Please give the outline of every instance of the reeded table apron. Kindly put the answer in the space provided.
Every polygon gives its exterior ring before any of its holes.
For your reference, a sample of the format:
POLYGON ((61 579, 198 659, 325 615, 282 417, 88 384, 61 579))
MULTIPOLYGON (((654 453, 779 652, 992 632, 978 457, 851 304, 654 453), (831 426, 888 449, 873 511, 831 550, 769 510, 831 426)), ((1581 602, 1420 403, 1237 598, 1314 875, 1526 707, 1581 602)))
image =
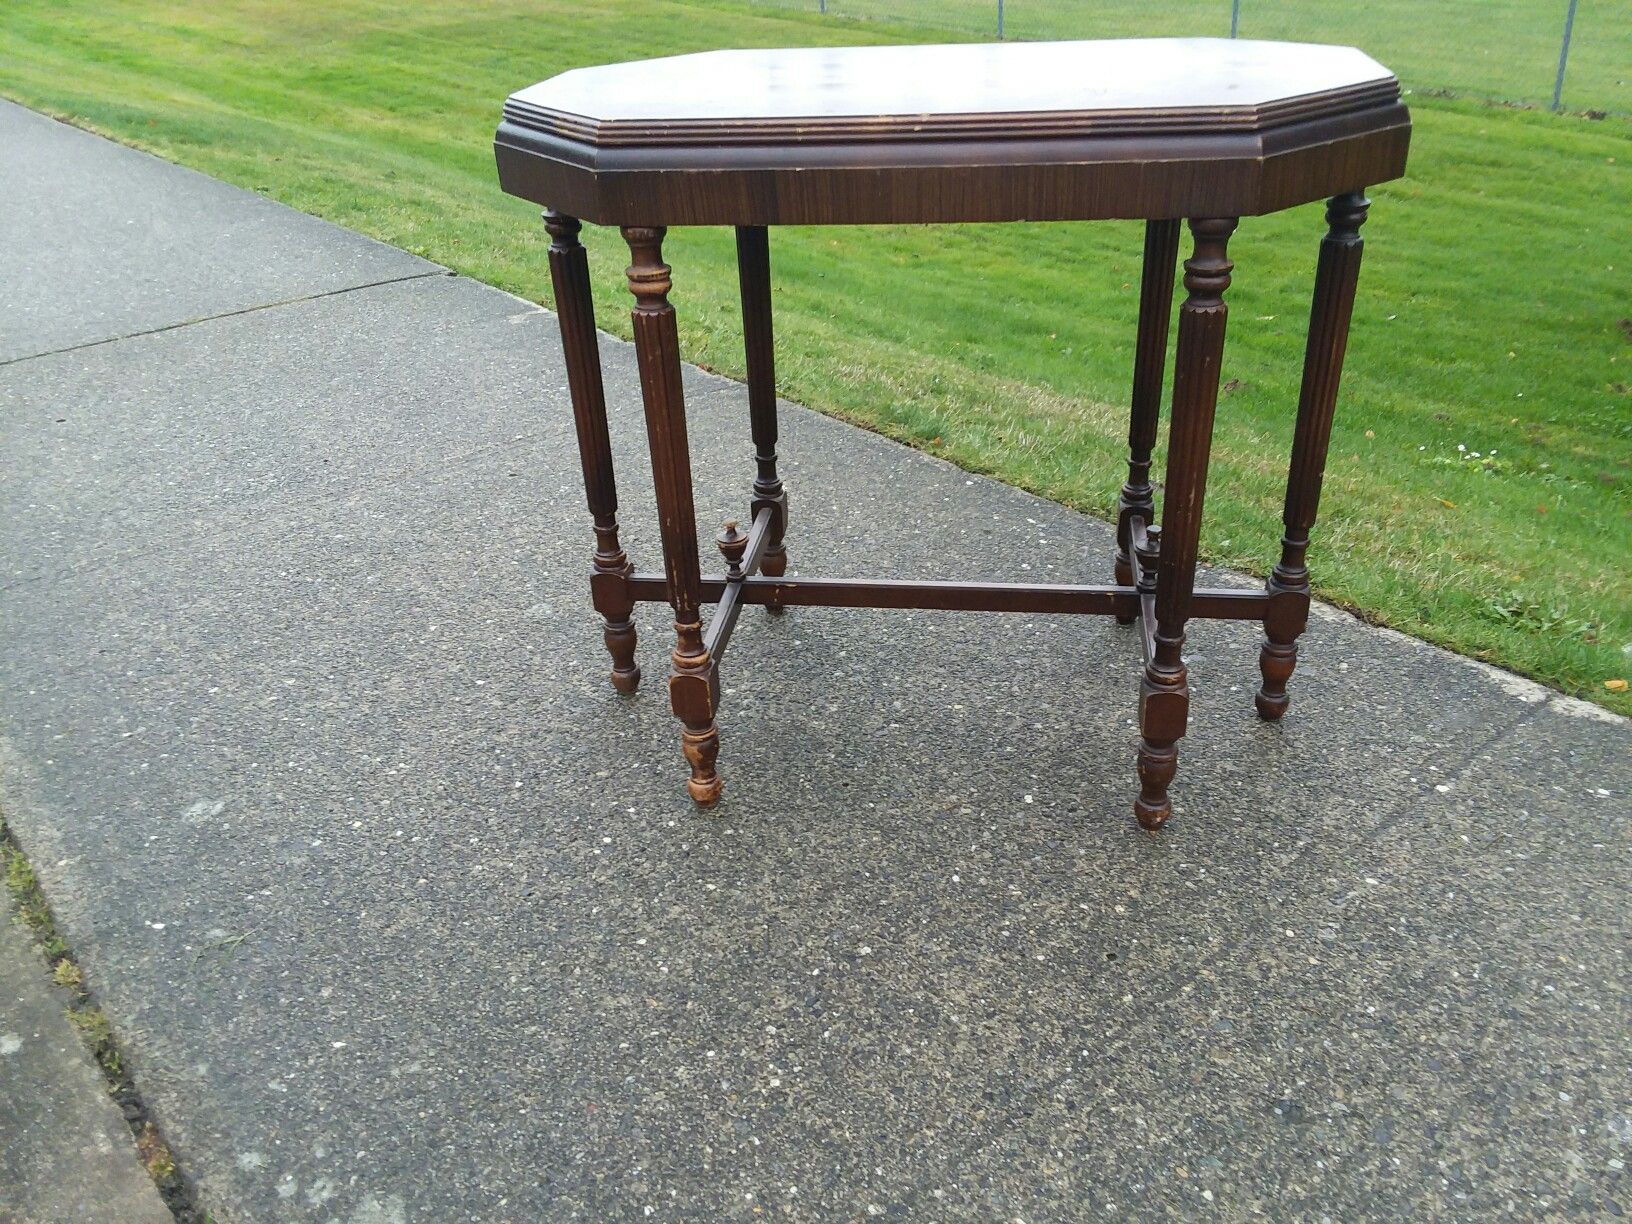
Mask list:
POLYGON ((1402 175, 1411 128, 1395 77, 1355 48, 1211 39, 1160 40, 714 52, 570 71, 510 96, 494 141, 502 189, 545 206, 550 263, 596 547, 589 582, 620 692, 633 693, 640 678, 631 614, 636 601, 668 601, 678 630, 668 684, 698 805, 718 799, 718 667, 743 604, 1105 614, 1139 627, 1146 665, 1140 689, 1137 820, 1148 829, 1164 824, 1190 697, 1181 649, 1189 617, 1262 620, 1258 713, 1281 718, 1310 601, 1305 556, 1315 516, 1360 262, 1366 186, 1402 175), (787 578, 788 498, 779 476, 767 226, 782 225, 1110 220, 1146 220, 1126 478, 1120 501, 1112 586, 787 578), (1196 560, 1232 269, 1226 246, 1241 217, 1262 215, 1328 197, 1291 459, 1280 557, 1263 591, 1195 589, 1196 560), (745 338, 750 429, 757 463, 745 532, 728 522, 718 538, 724 573, 703 575, 698 550, 676 322, 662 246, 667 226, 735 226, 745 338), (581 221, 619 226, 632 254, 627 273, 665 563, 663 574, 635 571, 619 544, 612 460, 581 221), (1160 526, 1151 482, 1181 218, 1194 243, 1184 268, 1160 526))

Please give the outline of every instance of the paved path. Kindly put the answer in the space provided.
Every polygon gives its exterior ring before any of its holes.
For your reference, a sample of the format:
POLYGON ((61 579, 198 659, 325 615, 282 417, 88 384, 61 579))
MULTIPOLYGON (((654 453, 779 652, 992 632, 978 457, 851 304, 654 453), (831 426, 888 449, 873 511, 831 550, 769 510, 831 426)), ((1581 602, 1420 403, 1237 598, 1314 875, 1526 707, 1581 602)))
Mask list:
MULTIPOLYGON (((146 1097, 217 1220, 1058 1219, 1143 1215, 1377 1218, 1599 1217, 1632 1209, 1623 1167, 1632 1139, 1627 1010, 1629 726, 1594 709, 1332 612, 1316 620, 1284 726, 1254 718, 1255 636, 1249 625, 1198 625, 1192 646, 1198 696, 1167 832, 1142 835, 1128 818, 1137 646, 1108 620, 804 610, 742 618, 724 679, 724 804, 701 817, 684 801, 675 728, 656 683, 631 702, 612 693, 581 583, 589 544, 552 317, 516 299, 146 157, 5 108, 0 139, 37 169, 0 181, 0 213, 42 236, 25 251, 0 241, 8 365, 0 367, 1 577, 0 798, 134 1061, 146 1097)), ((1092 580, 1108 566, 1105 525, 793 407, 785 419, 796 569, 1092 580)), ((750 471, 742 388, 688 369, 703 530, 743 508, 750 471)), ((605 346, 630 552, 651 566, 656 543, 630 350, 605 346)), ((668 646, 660 614, 646 608, 642 660, 658 676, 668 646)))

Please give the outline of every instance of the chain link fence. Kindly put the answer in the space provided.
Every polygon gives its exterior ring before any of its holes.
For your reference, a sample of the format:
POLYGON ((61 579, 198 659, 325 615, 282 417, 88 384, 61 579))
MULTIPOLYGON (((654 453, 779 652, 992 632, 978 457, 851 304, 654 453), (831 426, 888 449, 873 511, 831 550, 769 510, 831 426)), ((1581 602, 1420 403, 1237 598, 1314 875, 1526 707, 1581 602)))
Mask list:
POLYGON ((1345 44, 1359 47, 1394 71, 1406 88, 1581 112, 1632 115, 1632 4, 1627 0, 1372 0, 1342 6, 1327 0, 1143 0, 1139 3, 1086 0, 753 0, 769 6, 820 13, 839 20, 916 27, 928 40, 949 35, 1022 40, 1176 36, 1211 36, 1345 44))

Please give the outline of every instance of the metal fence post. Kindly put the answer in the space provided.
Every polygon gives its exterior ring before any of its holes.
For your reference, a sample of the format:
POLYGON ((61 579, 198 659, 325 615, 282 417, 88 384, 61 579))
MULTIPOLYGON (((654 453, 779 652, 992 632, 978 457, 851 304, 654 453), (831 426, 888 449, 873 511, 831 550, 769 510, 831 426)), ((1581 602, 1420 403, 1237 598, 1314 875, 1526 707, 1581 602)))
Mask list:
POLYGON ((1572 34, 1574 19, 1577 7, 1577 0, 1570 0, 1566 16, 1551 108, 1555 113, 1561 108, 1561 98, 1572 34))
POLYGON ((1241 0, 1232 0, 1230 32, 1230 39, 1237 39, 1238 31, 1241 0))
POLYGON ((825 14, 827 10, 827 0, 819 0, 819 11, 821 14, 825 14))
POLYGON ((996 7, 996 16, 997 20, 996 31, 996 36, 999 41, 1004 40, 1004 0, 997 0, 996 7))

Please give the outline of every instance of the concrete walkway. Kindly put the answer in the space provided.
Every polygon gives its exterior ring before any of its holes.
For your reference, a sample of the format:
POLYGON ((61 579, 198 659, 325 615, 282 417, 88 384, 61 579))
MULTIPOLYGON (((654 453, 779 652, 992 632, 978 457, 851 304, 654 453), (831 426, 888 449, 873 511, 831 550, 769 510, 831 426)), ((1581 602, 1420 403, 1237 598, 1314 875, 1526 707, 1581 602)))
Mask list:
POLYGON ((0 1140, 0 1224, 53 1224, 69 1220, 85 1224, 162 1224, 173 1218, 138 1159, 131 1131, 105 1087, 102 1074, 67 1018, 65 993, 52 985, 29 935, 17 924, 0 917, 0 1140))
MULTIPOLYGON (((1108 620, 802 610, 742 618, 724 678, 724 804, 702 817, 684 800, 676 731, 659 683, 627 702, 612 692, 583 581, 590 542, 552 316, 525 303, 255 197, 7 107, 0 141, 25 169, 0 178, 0 215, 30 238, 0 241, 1 371, 0 799, 127 1050, 148 1103, 215 1220, 866 1219, 1604 1217, 1632 1209, 1627 972, 1632 729, 1590 707, 1329 611, 1315 622, 1283 727, 1256 721, 1253 627, 1204 623, 1194 631, 1195 724, 1183 747, 1173 825, 1152 838, 1128 817, 1138 646, 1108 620)), ((1111 549, 1106 525, 792 407, 785 424, 796 570, 1100 581, 1111 549)), ((742 388, 688 369, 702 530, 742 511, 751 474, 742 388)), ((646 567, 658 557, 631 352, 610 341, 604 351, 629 551, 646 567)), ((657 678, 669 646, 663 616, 646 608, 641 659, 657 678)))

